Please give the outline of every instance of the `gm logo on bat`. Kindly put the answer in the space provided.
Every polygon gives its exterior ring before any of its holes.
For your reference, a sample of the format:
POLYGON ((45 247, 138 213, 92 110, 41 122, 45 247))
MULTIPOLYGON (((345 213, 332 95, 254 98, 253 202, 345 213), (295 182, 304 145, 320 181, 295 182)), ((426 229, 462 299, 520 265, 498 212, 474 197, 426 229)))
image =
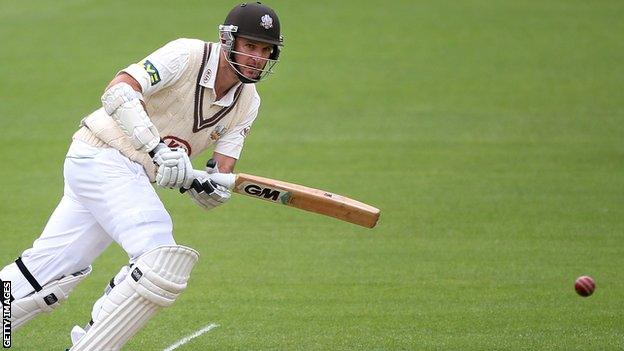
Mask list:
POLYGON ((287 204, 289 201, 291 196, 290 192, 282 191, 282 190, 251 183, 245 183, 242 187, 243 191, 247 194, 251 196, 257 197, 261 199, 277 203, 287 204))

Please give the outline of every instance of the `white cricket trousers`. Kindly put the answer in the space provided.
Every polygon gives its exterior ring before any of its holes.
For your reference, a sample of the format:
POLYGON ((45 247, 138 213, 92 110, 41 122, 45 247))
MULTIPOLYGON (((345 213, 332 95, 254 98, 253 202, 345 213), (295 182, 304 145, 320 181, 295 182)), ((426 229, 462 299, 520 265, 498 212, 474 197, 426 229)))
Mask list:
MULTIPOLYGON (((64 165, 64 194, 60 202, 52 214, 40 237, 21 256, 25 265, 41 286, 51 281, 86 268, 106 249, 114 239, 127 253, 131 262, 145 252, 156 247, 166 245, 175 245, 172 232, 172 223, 171 218, 156 193, 141 165, 128 159, 114 148, 97 148, 75 139, 69 148, 64 165)), ((0 271, 0 279, 12 281, 13 296, 18 299, 35 291, 14 264, 10 264, 0 271)))

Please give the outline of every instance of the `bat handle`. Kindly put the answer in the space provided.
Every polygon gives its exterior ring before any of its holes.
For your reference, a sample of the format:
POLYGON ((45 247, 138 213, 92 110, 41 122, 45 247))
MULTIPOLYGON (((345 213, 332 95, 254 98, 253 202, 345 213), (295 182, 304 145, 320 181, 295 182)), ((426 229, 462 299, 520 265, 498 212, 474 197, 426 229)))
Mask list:
POLYGON ((232 173, 215 173, 210 175, 211 180, 212 180, 216 183, 230 189, 234 188, 236 180, 236 174, 232 173))
POLYGON ((217 174, 218 172, 217 162, 213 159, 211 158, 207 161, 206 165, 206 169, 212 169, 217 168, 217 174))

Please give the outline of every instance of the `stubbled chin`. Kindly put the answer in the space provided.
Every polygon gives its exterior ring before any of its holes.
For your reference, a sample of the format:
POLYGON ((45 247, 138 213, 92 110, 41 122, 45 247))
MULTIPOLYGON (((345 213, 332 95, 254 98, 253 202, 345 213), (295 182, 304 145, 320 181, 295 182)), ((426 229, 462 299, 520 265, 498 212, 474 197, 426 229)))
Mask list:
POLYGON ((258 73, 255 71, 247 71, 243 74, 248 78, 253 79, 257 79, 258 77, 258 73))

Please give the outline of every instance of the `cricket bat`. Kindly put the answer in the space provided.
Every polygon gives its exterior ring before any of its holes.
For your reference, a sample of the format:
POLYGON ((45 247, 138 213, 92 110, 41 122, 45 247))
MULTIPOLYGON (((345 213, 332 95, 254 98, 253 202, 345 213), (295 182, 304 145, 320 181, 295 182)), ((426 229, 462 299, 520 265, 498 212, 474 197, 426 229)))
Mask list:
POLYGON ((379 209, 355 200, 329 192, 283 181, 243 173, 233 174, 216 173, 211 175, 211 179, 215 182, 230 189, 236 193, 312 212, 335 218, 369 228, 373 228, 377 224, 380 214, 379 209))

